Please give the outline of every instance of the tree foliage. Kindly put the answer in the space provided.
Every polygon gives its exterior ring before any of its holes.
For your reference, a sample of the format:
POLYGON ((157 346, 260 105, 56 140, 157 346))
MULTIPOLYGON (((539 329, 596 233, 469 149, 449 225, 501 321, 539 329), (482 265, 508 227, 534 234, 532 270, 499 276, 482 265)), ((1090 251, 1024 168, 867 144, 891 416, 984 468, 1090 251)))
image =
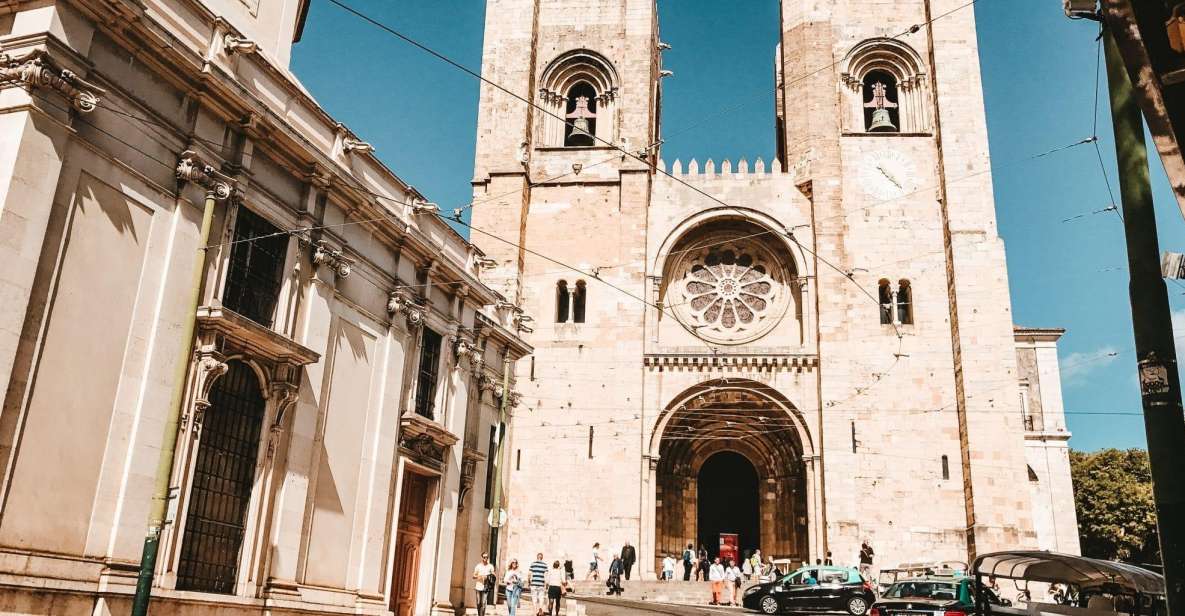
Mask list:
POLYGON ((1156 524, 1156 517, 1148 456, 1146 451, 1138 449, 1121 450, 1106 449, 1093 452, 1070 451, 1070 460, 1082 552, 1085 556, 1142 563, 1160 563, 1156 524))

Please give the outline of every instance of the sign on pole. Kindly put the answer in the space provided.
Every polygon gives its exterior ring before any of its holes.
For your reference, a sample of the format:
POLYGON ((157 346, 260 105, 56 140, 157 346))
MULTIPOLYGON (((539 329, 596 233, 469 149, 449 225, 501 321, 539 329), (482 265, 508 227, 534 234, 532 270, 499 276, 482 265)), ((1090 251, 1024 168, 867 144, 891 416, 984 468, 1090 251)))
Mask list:
POLYGON ((1162 276, 1171 279, 1185 279, 1185 254, 1170 252, 1166 251, 1162 253, 1162 259, 1161 263, 1162 269, 1162 276))

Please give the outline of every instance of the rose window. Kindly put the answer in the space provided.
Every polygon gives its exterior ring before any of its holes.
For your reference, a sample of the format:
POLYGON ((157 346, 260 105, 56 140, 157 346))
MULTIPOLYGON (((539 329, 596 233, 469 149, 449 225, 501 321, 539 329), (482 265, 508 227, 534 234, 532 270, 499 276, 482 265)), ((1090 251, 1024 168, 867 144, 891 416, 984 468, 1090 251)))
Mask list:
POLYGON ((756 242, 724 241, 705 241, 703 247, 688 250, 674 272, 675 276, 668 288, 668 304, 675 312, 677 318, 701 337, 718 342, 735 343, 747 342, 767 332, 785 311, 788 295, 782 266, 764 246, 756 242))

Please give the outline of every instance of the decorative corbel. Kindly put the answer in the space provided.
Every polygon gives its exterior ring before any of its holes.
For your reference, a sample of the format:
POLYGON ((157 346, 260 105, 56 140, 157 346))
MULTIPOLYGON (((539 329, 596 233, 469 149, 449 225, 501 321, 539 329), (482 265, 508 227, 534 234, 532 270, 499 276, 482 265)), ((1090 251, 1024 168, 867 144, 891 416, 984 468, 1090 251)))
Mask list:
POLYGON ((326 263, 339 277, 344 278, 348 277, 352 271, 355 260, 344 255, 343 250, 334 248, 326 240, 319 240, 312 244, 312 250, 311 259, 314 265, 319 266, 326 263))
POLYGON ((191 150, 187 150, 182 153, 175 171, 175 175, 178 180, 189 182, 206 189, 208 194, 219 200, 224 200, 231 197, 233 180, 219 172, 211 165, 203 161, 197 153, 191 150))
POLYGON ((274 381, 271 386, 272 397, 276 400, 275 418, 270 427, 267 448, 267 455, 269 459, 273 457, 278 446, 279 440, 283 436, 285 422, 289 409, 295 405, 299 394, 298 384, 287 381, 274 381))
POLYGON ((511 390, 509 396, 507 400, 507 408, 514 408, 518 406, 521 402, 522 394, 519 392, 511 390))
POLYGON ((192 418, 186 412, 181 419, 181 429, 185 429, 192 419, 193 429, 193 433, 196 437, 200 432, 205 412, 210 406, 209 396, 213 386, 217 379, 226 374, 229 368, 228 364, 223 361, 223 356, 210 345, 204 345, 197 351, 195 389, 195 398, 192 405, 193 411, 192 418))
POLYGON ((13 84, 30 88, 47 87, 58 92, 70 100, 73 107, 82 113, 88 113, 96 109, 100 100, 99 96, 107 93, 103 89, 82 79, 71 71, 60 67, 44 49, 35 49, 24 55, 18 57, 0 52, 0 89, 13 84))
POLYGON ((344 138, 342 144, 342 151, 346 153, 355 152, 362 154, 371 153, 375 151, 375 147, 371 143, 352 138, 344 138))
POLYGON ((393 317, 398 313, 403 313, 407 321, 407 325, 410 330, 415 330, 422 326, 425 320, 426 312, 423 302, 419 300, 407 288, 401 288, 389 293, 387 307, 388 314, 393 317))
POLYGON ((258 44, 246 38, 235 35, 231 33, 226 33, 223 38, 223 50, 229 55, 233 55, 237 53, 250 54, 255 53, 258 49, 258 44))

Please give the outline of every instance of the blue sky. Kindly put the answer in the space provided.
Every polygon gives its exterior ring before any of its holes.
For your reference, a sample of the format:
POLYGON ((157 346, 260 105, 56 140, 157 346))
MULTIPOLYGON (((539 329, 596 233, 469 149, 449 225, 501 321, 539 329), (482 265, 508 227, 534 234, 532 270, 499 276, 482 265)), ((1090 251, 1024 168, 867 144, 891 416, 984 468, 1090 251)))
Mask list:
MULTIPOLYGON (((1029 157, 1091 136, 1096 60, 1095 25, 1065 19, 1059 0, 979 0, 976 10, 999 225, 1007 246, 1013 309, 1018 324, 1068 328, 1060 346, 1065 402, 1075 449, 1144 446, 1143 424, 1139 416, 1085 414, 1140 411, 1135 372, 1122 227, 1114 212, 1090 213, 1111 203, 1093 147, 1081 146, 1034 160, 1029 157)), ((475 79, 348 14, 324 0, 313 0, 304 38, 294 49, 293 71, 327 110, 377 147, 377 154, 398 174, 449 211, 470 201, 478 87, 475 79)), ((664 66, 676 72, 664 84, 664 133, 675 134, 664 146, 663 158, 772 158, 772 56, 777 37, 777 0, 659 0, 662 37, 675 47, 664 56, 664 66), (705 117, 740 104, 734 112, 705 117)), ((344 1, 474 69, 480 67, 485 4, 477 0, 344 1)), ((1175 204, 1158 158, 1151 158, 1161 246, 1166 249, 1184 251, 1185 223, 1175 204)), ((1114 191, 1118 191, 1105 82, 1099 95, 1098 138, 1114 191)), ((1169 285, 1175 319, 1185 335, 1185 289, 1169 285)))

